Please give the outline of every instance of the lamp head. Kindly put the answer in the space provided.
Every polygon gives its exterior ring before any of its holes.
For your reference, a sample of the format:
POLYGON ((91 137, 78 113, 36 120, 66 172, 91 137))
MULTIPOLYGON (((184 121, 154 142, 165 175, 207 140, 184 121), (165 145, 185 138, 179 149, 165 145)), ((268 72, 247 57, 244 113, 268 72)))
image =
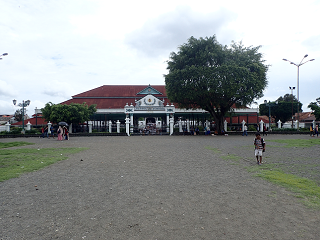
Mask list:
POLYGON ((1 55, 5 56, 9 54, 8 53, 4 53, 1 55))
POLYGON ((14 105, 16 105, 17 100, 14 99, 13 102, 14 105))
POLYGON ((267 100, 264 100, 264 104, 267 104, 267 100))
POLYGON ((316 59, 310 59, 312 60, 308 60, 310 61, 314 61, 316 59))
POLYGON ((308 55, 307 53, 304 57, 304 58, 308 57, 308 55))
POLYGON ((285 61, 289 61, 287 59, 283 59, 285 61))

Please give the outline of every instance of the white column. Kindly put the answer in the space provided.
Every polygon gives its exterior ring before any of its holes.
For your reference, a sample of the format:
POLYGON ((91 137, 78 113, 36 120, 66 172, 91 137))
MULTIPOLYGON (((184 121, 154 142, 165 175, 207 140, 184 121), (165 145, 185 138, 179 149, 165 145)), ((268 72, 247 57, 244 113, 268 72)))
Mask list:
POLYGON ((70 123, 69 128, 69 133, 72 133, 72 126, 73 128, 72 123, 70 123))
POLYGON ((187 132, 190 132, 190 122, 188 118, 187 123, 187 132))
POLYGON ((133 118, 133 114, 130 114, 130 133, 133 133, 133 126, 134 128, 133 124, 134 124, 133 118))
MULTIPOLYGON (((51 127, 52 123, 49 121, 47 125, 48 125, 48 135, 52 134, 51 133, 51 127)), ((28 130, 28 129, 27 128, 27 130, 28 130)))
POLYGON ((242 124, 242 132, 244 132, 244 127, 246 123, 243 119, 242 124))
POLYGON ((316 125, 316 123, 314 119, 312 123, 313 123, 313 129, 315 129, 316 125))
POLYGON ((8 121, 6 125, 5 123, 5 128, 7 132, 10 132, 10 127, 11 125, 8 121))
POLYGON ((112 122, 113 121, 109 120, 109 133, 113 132, 112 131, 112 122))
POLYGON ((170 118, 168 113, 167 116, 167 122, 166 120, 167 127, 167 131, 169 134, 170 124, 170 118))
POLYGON ((183 132, 182 127, 182 122, 180 118, 179 123, 179 132, 183 132))
MULTIPOLYGON (((264 123, 261 119, 260 123, 260 127, 259 128, 260 132, 263 132, 263 129, 264 123)), ((269 129, 270 131, 270 127, 269 125, 269 129)))
POLYGON ((224 124, 224 131, 227 132, 227 125, 228 123, 225 119, 224 124))
POLYGON ((126 128, 126 132, 129 137, 130 135, 130 128, 129 123, 130 125, 130 119, 127 117, 125 120, 126 128))
MULTIPOLYGON (((31 124, 28 120, 28 124, 27 122, 26 127, 27 125, 26 130, 31 130, 31 124)), ((49 127, 48 130, 48 132, 50 135, 49 131, 49 127)))
POLYGON ((92 133, 92 122, 91 121, 88 123, 89 127, 89 133, 92 133))
POLYGON ((278 123, 278 128, 282 128, 281 127, 282 122, 280 120, 276 123, 278 123))
POLYGON ((174 118, 170 118, 170 136, 171 134, 172 136, 173 132, 174 118))
POLYGON ((120 121, 118 119, 116 123, 117 125, 117 133, 120 133, 120 121))
POLYGON ((295 126, 294 126, 297 130, 298 126, 298 120, 295 120, 294 123, 295 126))

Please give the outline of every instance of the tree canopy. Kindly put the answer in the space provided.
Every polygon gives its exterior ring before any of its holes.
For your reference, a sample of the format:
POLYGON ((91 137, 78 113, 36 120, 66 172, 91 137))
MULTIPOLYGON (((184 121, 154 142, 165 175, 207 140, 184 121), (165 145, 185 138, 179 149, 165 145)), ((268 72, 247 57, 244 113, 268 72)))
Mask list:
POLYGON ((89 106, 84 103, 80 104, 76 103, 71 103, 70 105, 62 104, 54 104, 50 102, 45 105, 45 107, 41 109, 43 116, 44 117, 46 121, 50 121, 54 123, 57 123, 63 121, 69 123, 79 124, 89 120, 91 115, 93 115, 96 111, 96 105, 91 105, 89 106))
POLYGON ((313 110, 313 114, 316 118, 317 122, 318 121, 320 120, 320 97, 316 99, 316 102, 312 102, 308 105, 308 109, 309 108, 313 110))
MULTIPOLYGON (((294 96, 290 94, 285 94, 284 97, 280 96, 276 101, 268 103, 268 105, 264 104, 260 104, 259 107, 259 111, 260 115, 265 115, 269 116, 269 104, 271 105, 270 109, 270 113, 271 117, 275 118, 276 123, 279 120, 283 123, 292 119, 292 117, 296 112, 297 114, 297 105, 298 101, 295 96, 294 96)), ((302 105, 300 101, 299 103, 299 112, 303 111, 302 110, 302 105)))
POLYGON ((209 112, 215 120, 217 130, 220 134, 223 127, 223 119, 225 115, 234 106, 244 106, 263 96, 263 91, 267 85, 267 79, 266 74, 268 70, 268 65, 264 64, 264 60, 262 60, 262 54, 258 52, 260 46, 256 47, 244 47, 241 42, 239 43, 232 42, 231 46, 224 46, 218 43, 215 36, 197 39, 193 37, 189 38, 187 43, 180 45, 178 53, 172 52, 170 58, 167 62, 169 73, 165 75, 165 80, 167 95, 170 100, 175 103, 184 108, 201 108, 209 112))
MULTIPOLYGON (((19 122, 22 121, 23 115, 23 109, 22 108, 17 110, 16 111, 14 114, 14 119, 19 122)), ((26 110, 27 112, 26 108, 24 111, 24 115, 26 115, 26 110)))

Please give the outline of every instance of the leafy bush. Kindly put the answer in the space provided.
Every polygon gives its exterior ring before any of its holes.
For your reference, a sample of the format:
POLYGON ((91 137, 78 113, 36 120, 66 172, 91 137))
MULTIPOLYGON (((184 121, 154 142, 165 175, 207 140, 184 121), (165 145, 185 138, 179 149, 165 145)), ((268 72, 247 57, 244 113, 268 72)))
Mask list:
POLYGON ((25 133, 28 134, 40 134, 41 132, 37 129, 32 129, 30 130, 26 130, 25 133))
POLYGON ((291 132, 295 132, 298 130, 294 128, 272 128, 272 132, 273 131, 281 132, 279 131, 284 132, 289 132, 287 131, 291 132))
POLYGON ((248 127, 248 131, 257 131, 256 127, 253 125, 249 125, 248 127))

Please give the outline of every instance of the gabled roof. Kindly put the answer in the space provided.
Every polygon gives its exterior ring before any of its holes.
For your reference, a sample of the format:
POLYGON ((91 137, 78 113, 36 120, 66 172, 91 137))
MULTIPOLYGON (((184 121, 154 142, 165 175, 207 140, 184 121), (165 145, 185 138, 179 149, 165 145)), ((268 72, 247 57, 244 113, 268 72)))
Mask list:
POLYGON ((153 87, 144 85, 104 85, 102 86, 97 88, 72 96, 72 98, 87 98, 92 97, 97 98, 101 98, 122 97, 120 98, 129 97, 138 97, 138 94, 143 91, 147 89, 151 89, 154 91, 153 95, 161 95, 162 97, 166 97, 166 94, 165 85, 154 85, 153 87))
POLYGON ((72 96, 72 99, 65 101, 60 104, 66 104, 77 103, 81 104, 85 102, 89 106, 93 104, 97 104, 97 109, 118 109, 123 108, 127 104, 131 104, 135 105, 135 101, 140 99, 146 94, 151 94, 160 99, 164 100, 164 104, 170 103, 167 98, 166 94, 165 85, 155 85, 151 87, 150 85, 103 85, 103 86, 72 96))
POLYGON ((156 95, 160 95, 158 94, 162 95, 163 94, 154 88, 150 86, 150 83, 149 86, 138 93, 136 94, 139 95, 150 95, 148 94, 156 95))

